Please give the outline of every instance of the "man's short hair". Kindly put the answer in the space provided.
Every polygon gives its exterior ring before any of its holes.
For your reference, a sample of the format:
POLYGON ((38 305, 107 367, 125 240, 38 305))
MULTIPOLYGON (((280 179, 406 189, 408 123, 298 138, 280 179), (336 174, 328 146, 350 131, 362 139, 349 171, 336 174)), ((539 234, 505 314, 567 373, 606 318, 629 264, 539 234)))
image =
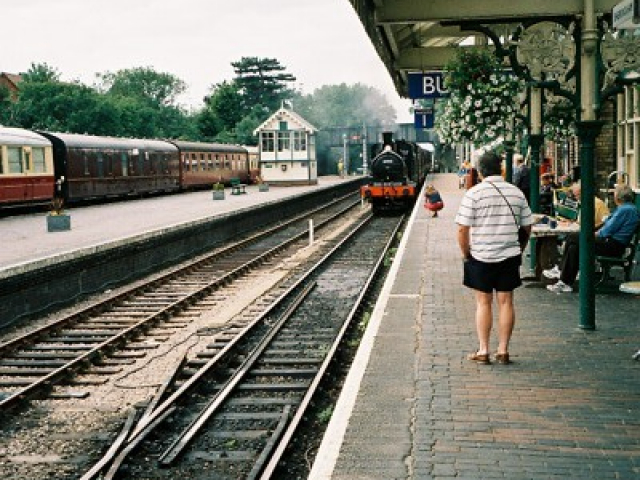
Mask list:
POLYGON ((620 201, 624 203, 633 203, 635 195, 633 191, 629 185, 625 184, 620 184, 615 187, 615 197, 620 201))
POLYGON ((478 161, 478 170, 482 177, 486 177, 494 175, 501 175, 501 167, 502 161, 501 157, 497 155, 494 151, 487 151, 481 155, 478 161))

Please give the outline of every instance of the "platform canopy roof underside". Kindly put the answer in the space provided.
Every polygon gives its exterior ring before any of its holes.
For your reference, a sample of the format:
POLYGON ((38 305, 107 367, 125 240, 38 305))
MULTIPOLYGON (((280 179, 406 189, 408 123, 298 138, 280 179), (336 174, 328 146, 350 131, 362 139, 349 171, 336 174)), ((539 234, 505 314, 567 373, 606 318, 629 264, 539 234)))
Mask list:
MULTIPOLYGON (((517 25, 525 21, 558 20, 581 17, 587 0, 385 0, 349 0, 359 17, 379 56, 387 68, 400 95, 404 97, 408 96, 407 85, 407 73, 441 69, 453 56, 457 47, 473 43, 474 36, 484 36, 470 29, 476 24, 489 25, 495 31, 512 32, 517 25)), ((592 0, 596 15, 611 15, 612 9, 621 0, 592 0)))

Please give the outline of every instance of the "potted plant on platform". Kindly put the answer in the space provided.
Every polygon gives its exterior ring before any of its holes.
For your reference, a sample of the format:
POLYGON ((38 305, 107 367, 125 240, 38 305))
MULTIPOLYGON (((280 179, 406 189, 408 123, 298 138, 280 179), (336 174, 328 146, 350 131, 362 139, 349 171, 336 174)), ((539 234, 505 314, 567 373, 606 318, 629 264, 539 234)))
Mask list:
POLYGON ((219 181, 212 185, 212 192, 213 192, 212 196, 213 200, 224 200, 225 198, 224 184, 219 181))
POLYGON ((269 184, 264 182, 260 175, 255 178, 258 184, 259 192, 265 192, 269 191, 269 184))
POLYGON ((56 197, 51 201, 50 210, 47 216, 47 231, 52 232, 67 231, 71 229, 70 215, 64 212, 64 201, 61 197, 56 197))

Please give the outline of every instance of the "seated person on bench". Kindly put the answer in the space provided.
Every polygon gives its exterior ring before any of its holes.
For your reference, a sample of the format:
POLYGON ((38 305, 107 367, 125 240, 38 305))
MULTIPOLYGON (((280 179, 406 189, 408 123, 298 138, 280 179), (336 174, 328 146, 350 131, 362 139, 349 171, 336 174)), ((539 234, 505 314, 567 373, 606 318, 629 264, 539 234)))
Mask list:
MULTIPOLYGON (((615 190, 614 197, 617 207, 614 212, 595 233, 595 255, 619 257, 623 255, 626 248, 631 241, 640 221, 640 213, 634 204, 634 191, 627 185, 618 185, 615 190)), ((543 271, 544 276, 548 278, 558 278, 557 283, 547 286, 548 290, 558 293, 573 292, 573 285, 579 269, 579 234, 572 234, 567 236, 561 262, 561 267, 558 273, 553 269, 543 271)))
MULTIPOLYGON (((610 214, 609 210, 605 203, 599 197, 595 196, 594 199, 594 225, 596 230, 602 226, 605 218, 610 214)), ((570 190, 571 196, 564 201, 564 206, 576 210, 576 214, 578 214, 579 204, 581 193, 581 185, 579 180, 572 185, 570 190)), ((571 219, 561 220, 571 223, 575 222, 579 223, 580 220, 579 215, 576 215, 576 219, 571 219)), ((558 215, 562 217, 562 209, 558 208, 558 215)))

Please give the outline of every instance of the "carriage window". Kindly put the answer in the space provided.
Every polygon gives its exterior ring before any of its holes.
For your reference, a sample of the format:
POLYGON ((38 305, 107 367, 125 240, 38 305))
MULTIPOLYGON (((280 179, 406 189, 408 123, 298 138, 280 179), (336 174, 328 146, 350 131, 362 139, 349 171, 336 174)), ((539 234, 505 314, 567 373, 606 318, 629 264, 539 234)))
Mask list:
POLYGON ((230 164, 229 157, 228 155, 225 155, 225 160, 224 165, 226 169, 230 168, 230 164))
POLYGON ((274 150, 274 133, 272 132, 263 132, 262 135, 262 150, 266 152, 273 152, 274 150))
POLYGON ((23 168, 21 154, 21 148, 17 147, 8 147, 8 173, 23 173, 23 168))
POLYGON ((46 170, 45 157, 45 153, 44 148, 34 147, 32 150, 33 167, 33 171, 37 173, 44 173, 46 170))
POLYGON ((90 175, 89 164, 89 157, 88 153, 84 152, 83 155, 84 171, 84 175, 88 176, 90 175))
POLYGON ((96 175, 101 178, 104 177, 104 164, 102 152, 97 154, 96 163, 96 175))
POLYGON ((289 131, 284 131, 286 132, 278 132, 278 151, 289 150, 290 150, 290 135, 289 131))
POLYGON ((209 153, 208 155, 207 153, 208 167, 211 170, 215 169, 214 168, 214 163, 213 165, 212 155, 209 153))
POLYGON ((0 145, 0 174, 3 174, 4 172, 4 164, 3 153, 3 149, 0 145))
POLYGON ((140 152, 138 156, 137 168, 139 176, 140 175, 145 175, 144 162, 145 158, 148 154, 148 152, 140 152))
POLYGON ((125 177, 129 175, 128 168, 128 158, 127 153, 121 153, 121 164, 122 176, 126 176, 125 177))

